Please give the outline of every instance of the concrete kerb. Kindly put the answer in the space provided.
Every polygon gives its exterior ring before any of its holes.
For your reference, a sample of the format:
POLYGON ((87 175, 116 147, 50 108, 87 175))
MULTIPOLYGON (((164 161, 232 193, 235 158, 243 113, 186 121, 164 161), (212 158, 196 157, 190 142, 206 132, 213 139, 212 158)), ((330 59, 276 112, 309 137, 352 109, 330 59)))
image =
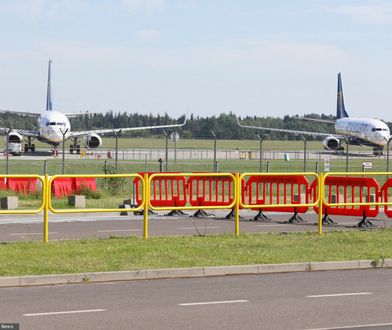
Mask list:
POLYGON ((46 285, 89 283, 153 279, 178 278, 203 277, 248 274, 266 274, 292 272, 325 271, 330 270, 350 270, 361 269, 384 268, 392 268, 392 259, 378 259, 376 260, 362 260, 348 261, 326 262, 309 262, 299 263, 277 264, 244 265, 234 266, 210 267, 177 268, 171 269, 158 269, 127 271, 111 272, 80 273, 76 274, 42 275, 28 276, 0 277, 0 287, 16 287, 46 285))

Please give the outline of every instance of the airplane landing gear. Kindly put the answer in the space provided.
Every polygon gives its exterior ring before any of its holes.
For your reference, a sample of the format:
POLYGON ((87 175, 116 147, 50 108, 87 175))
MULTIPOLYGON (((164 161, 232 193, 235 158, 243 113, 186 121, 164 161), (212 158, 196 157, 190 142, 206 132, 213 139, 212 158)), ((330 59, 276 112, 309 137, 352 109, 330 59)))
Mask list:
POLYGON ((73 144, 75 145, 70 145, 70 154, 73 154, 75 152, 76 154, 80 154, 80 145, 77 145, 73 144))
POLYGON ((377 156, 375 157, 383 155, 383 148, 373 148, 373 152, 374 156, 377 156))
POLYGON ((27 142, 24 146, 24 152, 29 152, 27 151, 35 152, 35 144, 30 143, 32 142, 30 136, 28 139, 28 144, 27 142))

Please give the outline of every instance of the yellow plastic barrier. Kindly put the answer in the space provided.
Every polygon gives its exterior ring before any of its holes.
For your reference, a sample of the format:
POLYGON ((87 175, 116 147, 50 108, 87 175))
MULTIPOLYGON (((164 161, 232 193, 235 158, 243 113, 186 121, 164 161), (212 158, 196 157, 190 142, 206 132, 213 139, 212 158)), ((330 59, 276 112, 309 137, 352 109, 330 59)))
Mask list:
POLYGON ((39 208, 31 209, 0 209, 0 214, 36 214, 42 211, 44 207, 45 203, 45 187, 46 187, 43 176, 35 175, 29 175, 25 174, 27 175, 1 175, 2 178, 9 179, 15 178, 18 179, 29 179, 36 180, 41 183, 41 204, 37 207, 39 208))
MULTIPOLYGON (((120 212, 124 211, 124 208, 88 208, 68 209, 64 209, 54 208, 52 205, 52 191, 51 189, 53 181, 60 178, 93 178, 112 179, 131 178, 136 179, 136 178, 140 179, 143 184, 142 186, 143 192, 142 190, 143 199, 141 204, 129 211, 135 212, 145 210, 146 202, 145 183, 145 179, 141 175, 137 174, 95 174, 93 175, 55 175, 46 181, 46 198, 44 220, 44 241, 47 242, 48 238, 48 213, 49 209, 52 213, 58 214, 77 213, 97 213, 116 212, 120 212)), ((146 233, 146 229, 144 232, 146 233)))
MULTIPOLYGON (((303 207, 318 207, 318 231, 321 236, 322 228, 323 207, 346 206, 388 206, 392 205, 392 200, 389 202, 380 202, 381 198, 379 195, 374 202, 355 202, 355 195, 352 202, 338 202, 334 203, 328 202, 325 198, 325 181, 328 176, 335 176, 358 177, 392 176, 391 172, 333 172, 325 174, 317 174, 313 172, 305 172, 303 173, 246 173, 242 174, 222 173, 163 173, 145 174, 143 178, 140 174, 118 174, 74 175, 56 175, 51 177, 35 175, 4 175, 3 178, 27 178, 41 182, 42 186, 41 194, 41 204, 35 209, 0 210, 0 214, 36 214, 44 210, 43 241, 48 243, 48 235, 49 211, 56 214, 77 213, 90 213, 119 212, 124 211, 124 208, 95 208, 73 209, 61 209, 53 207, 52 202, 52 182, 58 178, 94 178, 107 179, 126 178, 137 179, 142 183, 140 195, 142 199, 141 203, 130 211, 134 212, 143 210, 144 214, 143 218, 144 222, 143 235, 144 239, 148 239, 148 209, 159 211, 168 210, 197 210, 201 208, 206 209, 233 209, 235 216, 235 235, 239 235, 240 230, 239 225, 239 208, 250 209, 258 209, 288 207, 298 208, 303 207), (153 183, 157 180, 175 176, 191 178, 212 178, 228 178, 231 191, 229 195, 231 202, 222 202, 221 205, 191 205, 188 199, 186 205, 176 206, 158 206, 152 202, 151 189, 153 183), (241 182, 246 180, 247 177, 269 177, 273 176, 277 177, 292 176, 297 176, 313 177, 317 184, 317 196, 313 196, 313 201, 306 203, 280 203, 261 204, 251 203, 247 204, 243 199, 243 195, 241 182)), ((227 196, 227 191, 223 192, 221 191, 221 195, 227 196)), ((211 191, 217 190, 216 186, 211 191)), ((212 204, 212 200, 207 201, 212 204)))
MULTIPOLYGON (((231 173, 154 173, 148 177, 148 195, 146 199, 148 202, 149 208, 156 211, 163 210, 199 210, 200 208, 207 209, 234 209, 235 215, 235 234, 238 235, 239 233, 239 225, 238 204, 239 200, 238 179, 238 174, 234 175, 231 173), (151 196, 150 194, 152 182, 159 179, 166 178, 172 178, 175 177, 202 178, 230 178, 233 190, 233 201, 230 203, 221 203, 225 205, 189 205, 190 203, 188 200, 185 206, 156 206, 151 203, 151 196)), ((208 202, 211 204, 214 204, 213 200, 208 202)), ((217 201, 216 204, 220 204, 217 201)))

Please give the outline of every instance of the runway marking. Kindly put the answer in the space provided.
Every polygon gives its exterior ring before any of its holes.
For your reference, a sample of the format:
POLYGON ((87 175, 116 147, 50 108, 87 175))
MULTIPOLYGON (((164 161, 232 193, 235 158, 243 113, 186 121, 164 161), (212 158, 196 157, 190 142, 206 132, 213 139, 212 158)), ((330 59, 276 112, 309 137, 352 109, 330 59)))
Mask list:
POLYGON ((249 301, 247 300, 229 300, 225 301, 219 301, 203 302, 189 303, 185 303, 177 304, 180 306, 191 306, 206 305, 223 304, 240 303, 244 303, 249 301))
POLYGON ((195 228, 196 227, 181 227, 176 229, 181 230, 195 230, 196 228, 199 229, 218 229, 222 227, 205 227, 201 225, 195 228))
POLYGON ((38 313, 22 314, 22 315, 27 317, 34 316, 43 316, 54 315, 69 314, 86 313, 99 312, 103 312, 108 311, 105 309, 94 309, 90 310, 80 310, 68 311, 50 312, 42 313, 38 313))
POLYGON ((356 329, 369 328, 382 327, 391 326, 392 324, 392 323, 382 323, 378 324, 370 324, 358 325, 348 326, 334 327, 320 328, 302 329, 305 330, 331 330, 350 329, 356 329))
POLYGON ((99 230, 97 231, 101 233, 110 232, 138 232, 142 230, 140 229, 115 229, 111 230, 99 230))
MULTIPOLYGON (((12 236, 19 236, 34 235, 43 235, 43 233, 42 232, 38 232, 36 233, 10 233, 7 235, 12 236)), ((57 232, 49 232, 48 234, 50 235, 57 234, 59 233, 57 232)))
POLYGON ((350 296, 368 295, 374 294, 371 292, 358 292, 356 293, 347 293, 333 294, 315 295, 311 295, 305 296, 308 298, 316 298, 333 297, 350 296))

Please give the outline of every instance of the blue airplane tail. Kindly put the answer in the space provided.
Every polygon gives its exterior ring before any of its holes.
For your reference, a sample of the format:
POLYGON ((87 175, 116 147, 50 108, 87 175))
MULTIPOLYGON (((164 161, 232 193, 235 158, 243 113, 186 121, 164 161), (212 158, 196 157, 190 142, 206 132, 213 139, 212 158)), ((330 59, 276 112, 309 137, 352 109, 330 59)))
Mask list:
POLYGON ((53 110, 52 105, 52 101, 51 84, 51 65, 52 61, 50 60, 49 59, 48 70, 48 74, 47 91, 46 109, 46 111, 51 111, 53 110))
POLYGON ((348 117, 349 117, 345 109, 343 94, 342 83, 341 78, 341 74, 339 71, 338 76, 337 95, 337 116, 336 114, 337 119, 348 117))

